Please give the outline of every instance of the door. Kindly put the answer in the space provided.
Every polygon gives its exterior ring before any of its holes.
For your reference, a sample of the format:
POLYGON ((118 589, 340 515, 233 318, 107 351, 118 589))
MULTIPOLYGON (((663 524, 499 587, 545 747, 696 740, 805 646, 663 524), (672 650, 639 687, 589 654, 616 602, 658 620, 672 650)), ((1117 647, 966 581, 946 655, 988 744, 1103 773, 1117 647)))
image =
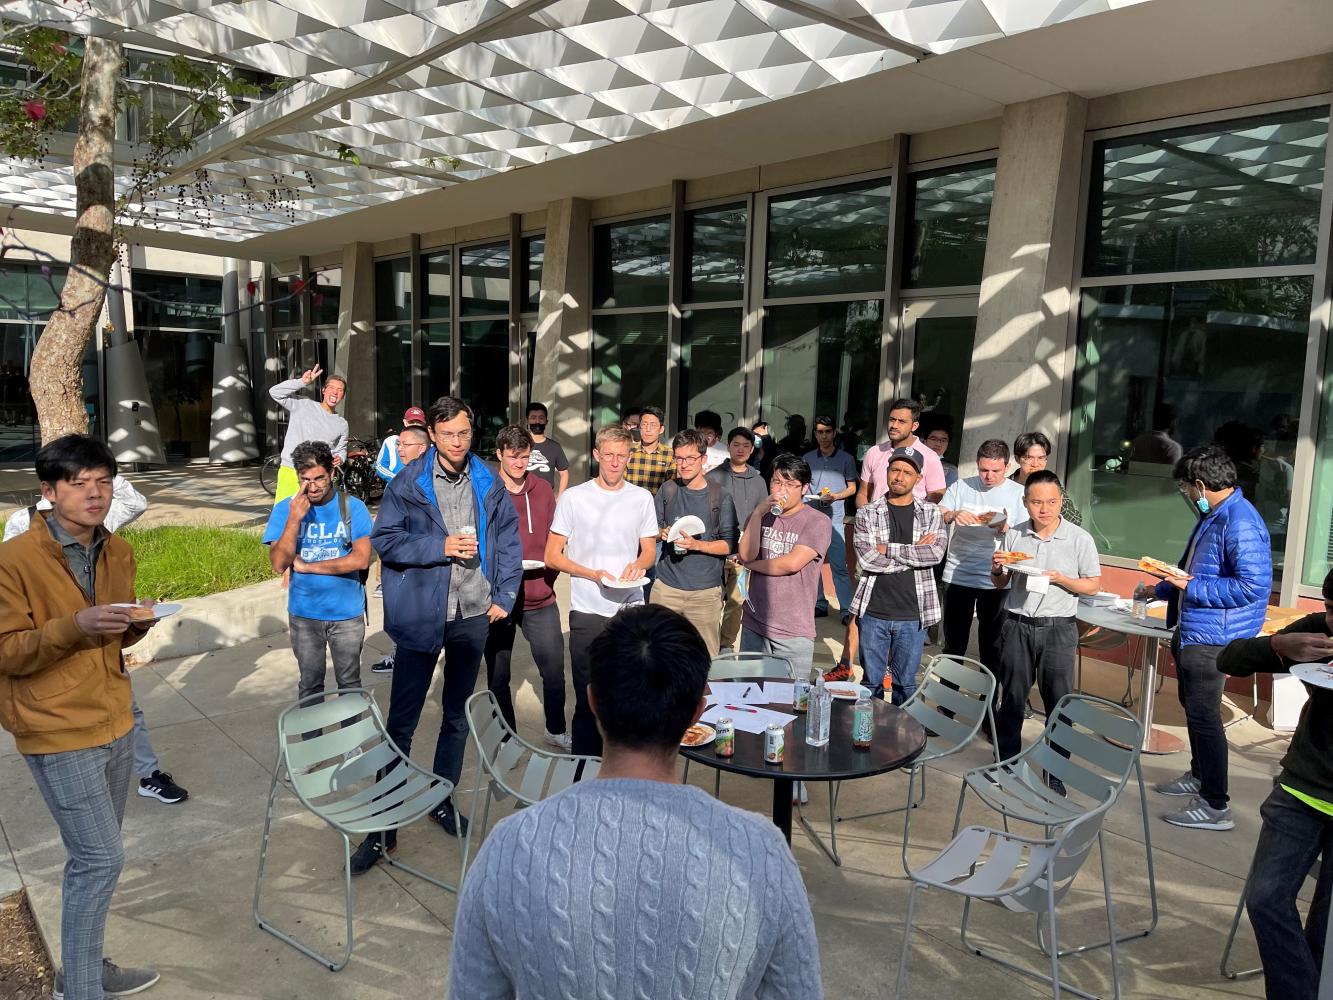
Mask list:
POLYGON ((923 413, 948 419, 951 441, 944 459, 957 465, 972 368, 978 301, 975 295, 909 300, 902 305, 903 384, 910 385, 912 397, 922 403, 923 413))

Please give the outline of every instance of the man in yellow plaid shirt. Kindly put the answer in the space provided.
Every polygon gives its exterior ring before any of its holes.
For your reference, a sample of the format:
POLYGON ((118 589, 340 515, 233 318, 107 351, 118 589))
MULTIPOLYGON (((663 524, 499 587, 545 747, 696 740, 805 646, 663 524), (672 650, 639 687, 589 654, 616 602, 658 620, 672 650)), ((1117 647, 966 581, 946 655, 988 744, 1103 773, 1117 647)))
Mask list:
POLYGON ((664 413, 659 407, 650 406, 643 409, 639 425, 640 438, 631 451, 626 468, 625 479, 634 485, 644 488, 655 494, 663 483, 675 476, 676 468, 672 450, 660 440, 664 427, 664 413))

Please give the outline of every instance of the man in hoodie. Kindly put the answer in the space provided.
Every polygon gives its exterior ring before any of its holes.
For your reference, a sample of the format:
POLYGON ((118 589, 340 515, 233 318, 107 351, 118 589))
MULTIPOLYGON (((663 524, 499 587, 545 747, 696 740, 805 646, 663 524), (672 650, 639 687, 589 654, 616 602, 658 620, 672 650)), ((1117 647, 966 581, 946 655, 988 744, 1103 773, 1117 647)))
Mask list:
MULTIPOLYGON (((410 755, 412 739, 442 651, 444 655, 441 726, 433 762, 434 773, 456 784, 460 777, 468 729, 464 707, 473 691, 491 624, 507 617, 514 609, 522 574, 522 553, 515 510, 501 481, 470 450, 476 422, 471 407, 461 399, 445 395, 432 404, 428 418, 432 448, 410 464, 387 486, 370 540, 383 561, 385 630, 397 646, 386 729, 402 752, 410 755)), ((351 865, 353 875, 365 872, 396 847, 396 832, 373 832, 359 846, 351 865)), ((468 824, 448 798, 430 815, 449 835, 464 837, 468 824)))
MULTIPOLYGON (((730 460, 707 474, 707 479, 720 485, 725 493, 731 497, 738 525, 746 524, 754 510, 768 497, 767 486, 759 470, 751 461, 756 445, 756 434, 742 425, 731 430, 726 441, 730 460)), ((742 570, 734 553, 725 561, 723 584, 723 606, 719 641, 720 651, 732 652, 739 641, 744 600, 741 590, 742 570)))
POLYGON ((535 441, 527 430, 511 424, 500 431, 495 441, 500 477, 516 512, 524 565, 521 594, 510 616, 491 622, 485 648, 488 689, 493 693, 510 728, 517 728, 510 689, 512 648, 519 628, 528 642, 541 678, 546 743, 567 753, 572 745, 565 718, 564 640, 553 585, 558 574, 544 565, 545 549, 555 511, 556 499, 549 481, 529 467, 535 441))
MULTIPOLYGON (((1262 826, 1255 852, 1246 903, 1260 952, 1268 1000, 1313 1000, 1318 993, 1333 877, 1333 857, 1328 850, 1333 841, 1333 690, 1307 683, 1308 696, 1273 789, 1260 810, 1262 826), (1319 856, 1324 856, 1309 913, 1303 928, 1297 911, 1297 895, 1319 856)), ((1333 661, 1333 575, 1331 571, 1322 582, 1323 611, 1309 614, 1272 635, 1231 641, 1220 653, 1216 666, 1225 675, 1248 678, 1258 673, 1286 673, 1293 664, 1333 661)))

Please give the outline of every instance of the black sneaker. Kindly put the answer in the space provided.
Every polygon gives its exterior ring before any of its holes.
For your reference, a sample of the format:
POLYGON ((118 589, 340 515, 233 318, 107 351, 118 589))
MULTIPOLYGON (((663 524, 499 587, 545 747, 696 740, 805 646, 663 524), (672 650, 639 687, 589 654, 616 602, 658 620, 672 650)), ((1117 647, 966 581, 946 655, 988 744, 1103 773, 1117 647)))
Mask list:
POLYGON ((396 838, 379 833, 372 833, 366 837, 351 856, 350 865, 351 875, 355 876, 363 874, 371 869, 383 858, 396 850, 396 838))
POLYGON ((429 814, 429 818, 440 825, 447 834, 460 838, 467 835, 468 827, 468 820, 455 809, 451 799, 446 799, 438 808, 429 814))
POLYGON ((1061 779, 1051 774, 1046 774, 1046 781, 1047 787, 1053 792, 1062 797, 1067 797, 1066 789, 1061 779))
POLYGON ((382 674, 386 673, 390 673, 394 670, 395 661, 393 656, 385 656, 380 660, 373 664, 371 668, 372 673, 382 674))
POLYGON ((149 776, 140 780, 138 790, 138 794, 143 797, 156 799, 167 804, 176 804, 188 798, 188 791, 174 782, 170 774, 157 770, 149 776))

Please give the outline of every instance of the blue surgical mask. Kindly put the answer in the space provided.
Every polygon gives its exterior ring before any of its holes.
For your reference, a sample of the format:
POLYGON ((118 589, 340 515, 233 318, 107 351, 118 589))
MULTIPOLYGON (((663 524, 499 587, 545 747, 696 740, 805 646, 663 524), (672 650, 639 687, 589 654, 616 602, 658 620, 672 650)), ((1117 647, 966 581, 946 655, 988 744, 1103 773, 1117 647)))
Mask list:
POLYGON ((1193 502, 1201 516, 1205 516, 1210 513, 1212 508, 1207 498, 1201 495, 1193 502))

